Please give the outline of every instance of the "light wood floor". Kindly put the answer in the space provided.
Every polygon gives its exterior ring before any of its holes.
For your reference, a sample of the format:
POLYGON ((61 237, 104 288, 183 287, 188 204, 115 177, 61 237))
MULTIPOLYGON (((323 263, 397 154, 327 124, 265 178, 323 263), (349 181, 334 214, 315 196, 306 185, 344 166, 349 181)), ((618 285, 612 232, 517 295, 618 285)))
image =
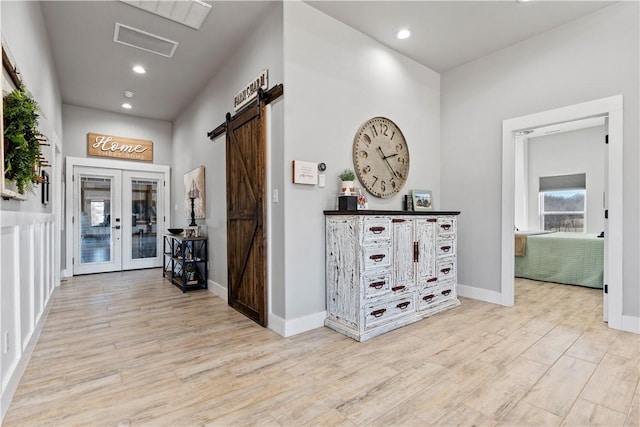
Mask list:
POLYGON ((224 301, 203 290, 184 294, 161 278, 160 269, 86 276, 70 279, 57 291, 42 334, 3 424, 7 426, 66 425, 297 425, 511 425, 640 425, 640 336, 611 330, 601 320, 601 291, 521 280, 516 281, 516 306, 509 308, 462 298, 462 306, 360 344, 324 327, 286 339, 257 325, 228 307, 224 301))

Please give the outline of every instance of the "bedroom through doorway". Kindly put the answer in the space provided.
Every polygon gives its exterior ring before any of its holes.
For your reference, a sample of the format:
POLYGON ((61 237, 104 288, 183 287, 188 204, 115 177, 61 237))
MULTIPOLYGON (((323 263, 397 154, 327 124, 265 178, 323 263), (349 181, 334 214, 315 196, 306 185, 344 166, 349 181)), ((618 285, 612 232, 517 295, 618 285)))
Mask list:
POLYGON ((525 304, 534 311, 537 303, 536 295, 552 293, 566 307, 573 307, 571 311, 580 313, 581 321, 587 323, 597 322, 603 312, 603 302, 596 297, 602 292, 604 281, 605 216, 607 153, 606 143, 607 127, 606 117, 600 116, 518 131, 514 139, 515 149, 514 266, 515 276, 514 282, 515 304, 525 304))
MULTIPOLYGON (((515 304, 516 284, 525 280, 580 290, 575 285, 587 288, 602 288, 602 318, 613 328, 620 329, 622 321, 622 279, 621 275, 622 239, 622 96, 615 96, 503 121, 503 179, 502 280, 501 293, 503 305, 515 304), (515 257, 516 249, 526 252, 522 257, 515 257), (516 275, 526 277, 530 273, 530 279, 515 279, 516 275), (518 243, 515 230, 522 232, 518 243), (593 140, 588 149, 585 140, 593 140), (599 258, 602 267, 597 266, 599 258)), ((518 304, 527 300, 519 297, 518 304)))

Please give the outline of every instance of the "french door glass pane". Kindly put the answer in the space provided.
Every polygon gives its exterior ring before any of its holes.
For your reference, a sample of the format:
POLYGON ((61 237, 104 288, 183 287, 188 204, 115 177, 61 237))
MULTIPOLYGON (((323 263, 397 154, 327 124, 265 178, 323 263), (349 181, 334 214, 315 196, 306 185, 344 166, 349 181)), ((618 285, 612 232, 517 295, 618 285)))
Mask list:
POLYGON ((111 220, 111 196, 112 182, 111 178, 101 177, 88 177, 82 176, 80 185, 81 189, 80 202, 81 214, 80 223, 80 251, 81 263, 111 262, 112 258, 111 249, 112 245, 111 220))
POLYGON ((132 191, 131 198, 132 214, 132 259, 151 258, 157 257, 157 196, 158 186, 156 180, 133 179, 131 183, 132 191))

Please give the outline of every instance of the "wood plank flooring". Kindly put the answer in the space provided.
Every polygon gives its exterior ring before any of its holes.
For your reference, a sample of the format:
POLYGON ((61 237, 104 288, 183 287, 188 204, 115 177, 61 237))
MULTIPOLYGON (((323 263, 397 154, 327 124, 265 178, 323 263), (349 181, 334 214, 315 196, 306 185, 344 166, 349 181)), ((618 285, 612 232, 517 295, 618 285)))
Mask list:
POLYGON ((640 426, 640 336, 609 329, 602 321, 602 294, 597 290, 522 280, 516 280, 516 305, 509 308, 462 298, 462 306, 360 344, 324 327, 286 339, 259 326, 228 307, 224 301, 205 290, 184 294, 161 277, 161 269, 74 277, 65 282, 56 293, 44 329, 4 421, 4 426, 65 425, 234 425, 282 426, 427 425, 573 425, 640 426))

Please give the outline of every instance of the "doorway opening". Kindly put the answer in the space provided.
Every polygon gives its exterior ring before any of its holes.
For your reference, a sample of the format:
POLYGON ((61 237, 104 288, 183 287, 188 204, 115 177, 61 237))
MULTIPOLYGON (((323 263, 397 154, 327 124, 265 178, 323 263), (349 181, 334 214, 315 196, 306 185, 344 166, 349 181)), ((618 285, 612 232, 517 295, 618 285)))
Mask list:
POLYGON ((502 242, 502 265, 501 290, 502 304, 507 305, 514 305, 515 247, 514 237, 516 210, 516 154, 518 150, 516 141, 526 131, 547 126, 604 116, 608 123, 608 143, 605 158, 605 195, 604 201, 605 219, 604 269, 603 317, 612 328, 621 329, 622 325, 622 162, 622 96, 620 95, 503 121, 502 242))
POLYGON ((126 162, 95 159, 85 159, 67 158, 66 196, 67 224, 71 232, 66 235, 66 265, 65 276, 158 267, 162 266, 162 234, 169 221, 169 166, 139 165, 126 162))

